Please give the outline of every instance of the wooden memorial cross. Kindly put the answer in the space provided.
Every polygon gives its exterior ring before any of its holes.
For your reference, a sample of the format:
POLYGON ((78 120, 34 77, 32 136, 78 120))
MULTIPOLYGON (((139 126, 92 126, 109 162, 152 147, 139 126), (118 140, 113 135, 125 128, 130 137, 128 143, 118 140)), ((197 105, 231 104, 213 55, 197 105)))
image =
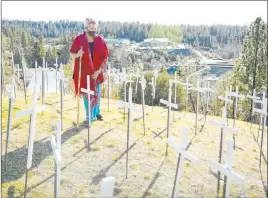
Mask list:
MULTIPOLYGON (((221 132, 219 150, 219 163, 223 162, 222 161, 222 158, 224 150, 223 145, 224 147, 225 133, 227 132, 231 132, 233 134, 237 134, 238 132, 238 130, 232 128, 227 125, 226 114, 226 107, 225 105, 222 109, 222 121, 220 122, 214 120, 208 119, 208 122, 219 126, 221 128, 221 132)), ((220 186, 220 172, 218 172, 218 179, 217 190, 219 194, 220 186)), ((221 97, 219 96, 218 98, 223 100, 227 100, 224 102, 232 103, 232 100, 231 100, 227 98, 221 97)))
MULTIPOLYGON (((171 107, 176 108, 174 109, 178 109, 178 104, 176 104, 172 103, 171 99, 172 91, 172 82, 173 81, 169 80, 169 86, 168 101, 161 99, 160 98, 160 103, 165 104, 167 107, 168 105, 168 110, 167 114, 168 112, 167 119, 167 138, 171 137, 170 136, 170 123, 171 111, 171 107)), ((166 144, 166 157, 168 154, 168 144, 166 144)))
POLYGON ((45 109, 45 105, 44 105, 37 107, 37 99, 38 95, 37 86, 35 85, 34 84, 33 91, 32 108, 25 110, 20 111, 16 113, 16 117, 20 117, 28 115, 30 115, 30 124, 28 144, 27 167, 26 165, 25 187, 24 196, 25 197, 26 197, 27 191, 27 185, 28 171, 31 167, 32 163, 32 159, 34 142, 35 134, 35 125, 37 113, 44 110, 45 109))
MULTIPOLYGON (((177 73, 175 73, 174 80, 170 80, 173 81, 171 82, 175 84, 174 89, 174 104, 177 104, 177 100, 176 102, 177 98, 177 84, 178 84, 181 82, 177 80, 177 73)), ((175 119, 175 111, 173 111, 173 122, 175 119)))
POLYGON ((90 88, 90 77, 91 76, 87 75, 87 89, 81 88, 81 92, 83 92, 87 94, 88 102, 88 119, 87 117, 88 121, 88 150, 90 150, 90 133, 89 135, 91 124, 91 110, 90 101, 91 95, 94 95, 94 90, 93 92, 90 88))
POLYGON ((195 163, 197 162, 197 158, 191 155, 190 155, 188 151, 186 151, 186 148, 189 142, 188 141, 188 133, 189 129, 186 127, 185 126, 183 130, 181 144, 179 145, 175 144, 171 137, 166 140, 170 147, 171 147, 176 150, 179 154, 176 171, 173 188, 172 194, 172 198, 173 198, 178 195, 179 189, 178 187, 180 179, 182 175, 184 164, 184 160, 185 158, 189 160, 191 163, 195 163))
POLYGON ((128 159, 129 147, 129 143, 131 134, 132 118, 132 111, 141 112, 135 108, 132 102, 132 88, 131 86, 129 87, 128 102, 124 102, 119 100, 118 103, 120 106, 124 106, 124 107, 128 108, 128 122, 127 139, 127 148, 126 165, 126 179, 128 176, 128 159))
POLYGON ((233 148, 233 140, 229 140, 228 143, 228 148, 227 153, 226 164, 224 165, 213 160, 212 161, 212 165, 211 163, 212 168, 216 169, 226 176, 226 187, 224 191, 225 196, 223 197, 228 198, 229 198, 230 190, 230 185, 232 180, 239 184, 243 184, 244 182, 244 177, 243 177, 236 173, 232 170, 232 166, 233 148))
POLYGON ((26 87, 25 71, 26 67, 24 66, 26 65, 24 57, 22 57, 22 66, 23 80, 24 94, 25 99, 25 103, 27 104, 27 100, 26 87))

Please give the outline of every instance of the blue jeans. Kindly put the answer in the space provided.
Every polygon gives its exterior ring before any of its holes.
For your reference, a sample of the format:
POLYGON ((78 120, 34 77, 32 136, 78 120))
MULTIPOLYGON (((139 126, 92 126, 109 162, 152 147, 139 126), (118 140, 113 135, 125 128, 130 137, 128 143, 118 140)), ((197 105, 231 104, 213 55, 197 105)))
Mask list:
MULTIPOLYGON (((91 109, 91 113, 90 111, 91 117, 90 115, 91 119, 91 121, 92 123, 95 119, 96 121, 96 116, 100 114, 100 98, 101 90, 101 86, 99 83, 97 86, 98 100, 97 105, 96 105, 92 108, 91 109)), ((83 99, 84 97, 84 106, 86 110, 86 120, 88 121, 89 114, 88 101, 87 96, 86 98, 84 94, 83 99)))

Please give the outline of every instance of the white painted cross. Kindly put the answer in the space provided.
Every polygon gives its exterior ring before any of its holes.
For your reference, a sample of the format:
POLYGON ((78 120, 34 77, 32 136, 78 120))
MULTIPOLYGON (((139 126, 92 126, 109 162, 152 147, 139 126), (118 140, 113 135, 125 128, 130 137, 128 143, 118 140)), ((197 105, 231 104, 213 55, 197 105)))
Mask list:
POLYGON ((113 198, 114 191, 115 179, 113 176, 108 176, 110 177, 103 178, 101 182, 100 198, 113 198))
POLYGON ((31 168, 32 164, 33 149, 35 136, 36 118, 36 114, 39 112, 44 110, 45 109, 45 105, 44 105, 37 107, 37 102, 38 92, 36 84, 34 84, 33 89, 33 95, 32 104, 32 108, 25 110, 20 111, 16 113, 16 117, 18 118, 23 116, 30 115, 30 124, 28 144, 28 151, 27 158, 26 171, 25 184, 25 188, 24 197, 26 197, 27 193, 27 188, 28 170, 31 168))
POLYGON ((128 171, 128 156, 129 146, 129 142, 131 138, 131 133, 132 119, 133 121, 132 116, 132 111, 141 112, 137 109, 136 109, 132 103, 132 88, 130 85, 129 89, 128 102, 124 102, 120 100, 118 101, 118 105, 128 108, 128 122, 127 139, 127 149, 126 166, 126 177, 127 179, 128 171))
POLYGON ((32 108, 20 111, 16 113, 16 117, 18 118, 23 116, 30 115, 30 127, 29 144, 28 148, 27 165, 27 169, 30 169, 32 162, 33 149, 35 134, 36 114, 39 112, 44 110, 45 109, 45 105, 39 106, 38 108, 37 103, 38 91, 36 85, 34 85, 33 90, 34 90, 33 95, 32 104, 32 108))
POLYGON ((87 75, 87 89, 81 88, 81 92, 83 92, 87 94, 88 104, 88 119, 87 117, 88 121, 88 149, 90 149, 90 142, 89 129, 91 126, 91 99, 90 99, 92 94, 93 95, 96 93, 90 89, 90 77, 91 76, 87 75))
POLYGON ((51 145, 53 152, 55 160, 55 170, 56 174, 55 175, 54 192, 56 198, 59 198, 60 196, 60 180, 61 164, 62 162, 60 154, 61 152, 58 146, 61 143, 60 140, 57 139, 57 141, 55 140, 55 136, 52 135, 51 138, 51 145))
POLYGON ((232 170, 232 166, 233 148, 233 140, 229 140, 228 143, 228 147, 227 154, 226 163, 227 164, 223 165, 213 160, 212 161, 212 165, 211 163, 212 168, 216 169, 219 171, 227 177, 226 180, 225 197, 229 198, 231 181, 234 181, 238 184, 243 184, 244 182, 244 177, 243 177, 236 173, 232 170))
POLYGON ((235 124, 237 109, 238 102, 238 98, 246 98, 242 95, 239 95, 238 88, 238 86, 236 86, 236 91, 234 92, 226 92, 227 97, 230 97, 231 100, 231 97, 235 97, 235 101, 234 114, 234 119, 233 128, 235 128, 235 124))
MULTIPOLYGON (((167 107, 168 105, 168 110, 167 114, 168 112, 167 121, 167 138, 171 137, 170 136, 170 121, 171 111, 171 107, 175 108, 173 109, 178 109, 178 104, 176 104, 172 103, 171 99, 172 91, 172 82, 173 81, 169 80, 169 86, 168 101, 161 99, 160 98, 160 103, 165 104, 167 107)), ((166 146, 166 155, 168 155, 168 143, 166 146)))
POLYGON ((6 87, 6 92, 9 98, 9 104, 8 117, 7 128, 6 145, 5 156, 5 160, 4 171, 6 168, 7 160, 8 144, 10 140, 10 134, 12 123, 12 117, 13 107, 15 100, 14 92, 15 80, 15 76, 13 73, 12 78, 12 83, 9 91, 6 87))
POLYGON ((188 138, 188 133, 189 129, 186 127, 185 126, 182 133, 182 137, 181 144, 179 145, 175 144, 172 138, 168 138, 167 141, 168 145, 174 149, 180 154, 178 160, 176 172, 173 189, 172 196, 172 198, 178 195, 179 189, 178 185, 182 175, 184 163, 184 158, 188 159, 191 163, 195 164, 196 163, 198 159, 190 154, 187 150, 186 152, 186 148, 189 143, 188 138))
POLYGON ((136 103, 136 99, 138 91, 138 85, 140 76, 139 72, 139 68, 137 68, 136 72, 137 73, 132 76, 136 77, 135 93, 134 102, 135 103, 136 103))

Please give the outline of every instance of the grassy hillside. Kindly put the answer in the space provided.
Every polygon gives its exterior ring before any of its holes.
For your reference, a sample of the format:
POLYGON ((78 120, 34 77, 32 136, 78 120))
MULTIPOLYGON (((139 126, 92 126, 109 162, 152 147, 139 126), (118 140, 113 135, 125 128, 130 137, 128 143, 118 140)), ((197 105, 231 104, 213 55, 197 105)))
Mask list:
MULTIPOLYGON (((170 197, 172 192, 178 154, 170 147, 168 157, 165 156, 166 120, 166 109, 161 107, 155 107, 153 114, 150 106, 146 106, 146 135, 143 137, 143 128, 141 115, 134 113, 134 119, 132 128, 131 143, 129 154, 129 177, 125 180, 126 141, 127 137, 127 120, 123 122, 123 111, 118 109, 116 100, 112 101, 110 113, 107 109, 107 99, 101 99, 101 108, 104 118, 103 122, 96 121, 90 130, 91 150, 87 151, 87 128, 82 124, 85 114, 82 101, 81 102, 81 124, 78 132, 75 131, 76 113, 76 99, 71 95, 65 95, 64 100, 64 110, 62 140, 62 151, 61 156, 63 161, 61 175, 61 197, 95 197, 99 195, 101 178, 111 174, 116 178, 115 197, 170 197)), ((194 132, 195 114, 180 112, 175 112, 175 119, 171 127, 171 132, 176 142, 180 143, 182 129, 186 125, 190 130, 189 136, 190 144, 188 151, 200 160, 194 165, 186 160, 180 185, 180 196, 187 197, 217 197, 217 182, 216 171, 210 168, 211 160, 218 160, 220 133, 220 128, 207 123, 202 127, 204 121, 203 116, 199 114, 198 132, 195 137, 194 132)), ((54 162, 50 142, 50 136, 56 132, 51 129, 60 117, 60 95, 52 94, 46 94, 46 110, 43 115, 38 113, 32 168, 29 172, 28 187, 28 197, 53 197, 54 179, 54 162)), ((263 161, 260 169, 258 165, 259 157, 259 145, 256 141, 258 126, 254 125, 251 132, 246 122, 237 121, 237 126, 239 133, 236 137, 236 147, 233 159, 233 170, 239 174, 245 176, 245 184, 241 186, 232 182, 230 194, 234 197, 264 197, 267 190, 267 132, 264 137, 263 154, 263 161)), ((2 187, 3 197, 23 197, 24 188, 25 166, 26 166, 29 117, 17 119, 14 114, 19 110, 31 106, 31 95, 27 96, 29 103, 25 105, 22 93, 18 93, 17 100, 14 107, 11 137, 7 157, 7 170, 2 172, 2 187)), ((4 158, 8 102, 8 98, 3 96, 3 110, 2 161, 4 158)), ((226 151, 228 138, 233 138, 228 133, 225 140, 224 148, 226 151)), ((220 118, 208 116, 215 120, 220 118)), ((135 106, 141 109, 140 105, 135 106)))

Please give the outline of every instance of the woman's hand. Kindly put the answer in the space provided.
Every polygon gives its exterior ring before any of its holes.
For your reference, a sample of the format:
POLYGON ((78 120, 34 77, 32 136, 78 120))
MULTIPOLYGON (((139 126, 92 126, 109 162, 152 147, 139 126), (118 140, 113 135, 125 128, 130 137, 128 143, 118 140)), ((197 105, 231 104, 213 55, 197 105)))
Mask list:
POLYGON ((101 69, 99 69, 96 71, 95 72, 92 76, 93 79, 96 79, 101 72, 101 69))

